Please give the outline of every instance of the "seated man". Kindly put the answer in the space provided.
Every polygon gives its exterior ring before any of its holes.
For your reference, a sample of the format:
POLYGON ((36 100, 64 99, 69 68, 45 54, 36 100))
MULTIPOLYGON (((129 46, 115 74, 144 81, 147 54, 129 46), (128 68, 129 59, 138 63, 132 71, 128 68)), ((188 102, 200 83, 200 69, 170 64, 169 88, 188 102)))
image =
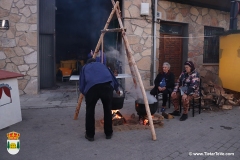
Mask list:
POLYGON ((199 86, 200 80, 199 75, 196 71, 193 62, 189 61, 186 61, 184 64, 185 69, 181 74, 179 78, 173 91, 171 96, 174 107, 174 112, 170 113, 172 115, 176 116, 180 116, 179 107, 180 98, 182 98, 183 108, 183 113, 180 119, 180 121, 184 121, 188 118, 188 114, 189 102, 195 97, 199 96, 199 86))
POLYGON ((161 112, 164 112, 166 107, 166 103, 168 98, 168 94, 172 94, 171 93, 173 90, 174 86, 174 82, 175 78, 173 73, 171 72, 170 71, 170 64, 168 62, 164 62, 163 65, 163 72, 160 72, 157 76, 154 81, 155 86, 154 87, 150 92, 150 94, 156 96, 161 92, 163 97, 162 101, 163 100, 161 112))

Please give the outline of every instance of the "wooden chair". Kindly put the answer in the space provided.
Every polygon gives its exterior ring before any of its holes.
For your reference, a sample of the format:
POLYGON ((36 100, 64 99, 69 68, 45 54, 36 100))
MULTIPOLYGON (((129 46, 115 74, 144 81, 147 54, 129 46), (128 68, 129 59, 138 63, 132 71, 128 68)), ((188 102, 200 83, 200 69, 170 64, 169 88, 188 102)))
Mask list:
POLYGON ((66 68, 59 68, 60 72, 61 70, 62 76, 62 81, 63 83, 64 79, 70 80, 69 79, 72 73, 72 69, 66 68))

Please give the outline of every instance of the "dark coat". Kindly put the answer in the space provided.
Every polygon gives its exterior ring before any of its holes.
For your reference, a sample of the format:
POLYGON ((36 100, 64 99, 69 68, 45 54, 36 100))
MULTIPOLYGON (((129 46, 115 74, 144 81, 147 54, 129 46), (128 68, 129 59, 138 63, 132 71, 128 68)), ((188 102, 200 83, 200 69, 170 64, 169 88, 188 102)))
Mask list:
MULTIPOLYGON (((172 91, 175 85, 175 77, 173 73, 169 71, 169 72, 165 74, 166 88, 171 90, 172 91)), ((157 76, 154 81, 155 87, 153 87, 157 89, 160 83, 164 77, 164 73, 162 72, 160 72, 157 76)))

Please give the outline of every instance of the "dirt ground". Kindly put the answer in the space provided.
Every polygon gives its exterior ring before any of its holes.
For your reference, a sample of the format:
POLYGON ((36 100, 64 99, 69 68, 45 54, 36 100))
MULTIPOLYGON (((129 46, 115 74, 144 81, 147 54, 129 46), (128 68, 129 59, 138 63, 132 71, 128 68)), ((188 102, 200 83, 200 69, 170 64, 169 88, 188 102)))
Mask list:
MULTIPOLYGON (((149 129, 149 125, 146 125, 140 124, 138 115, 132 116, 135 114, 133 114, 129 117, 125 117, 126 121, 125 123, 121 125, 118 125, 114 126, 113 124, 113 129, 115 132, 120 131, 137 130, 145 130, 149 129)), ((162 119, 156 124, 154 124, 154 128, 159 128, 163 127, 164 124, 164 120, 161 115, 156 113, 155 115, 154 113, 154 118, 159 117, 159 119, 162 119)), ((102 120, 97 120, 95 123, 95 127, 97 131, 102 131, 103 129, 103 120, 101 119, 102 120)))

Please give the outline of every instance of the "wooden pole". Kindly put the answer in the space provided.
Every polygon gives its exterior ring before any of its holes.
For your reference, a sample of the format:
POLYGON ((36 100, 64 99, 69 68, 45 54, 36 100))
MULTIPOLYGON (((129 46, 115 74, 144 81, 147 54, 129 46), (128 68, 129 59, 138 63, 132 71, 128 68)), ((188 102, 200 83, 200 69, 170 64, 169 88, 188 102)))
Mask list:
MULTIPOLYGON (((78 117, 79 112, 83 98, 84 97, 82 93, 81 93, 79 97, 77 106, 76 107, 74 118, 75 121, 78 117)), ((103 30, 106 30, 108 27, 113 16, 116 11, 117 6, 119 3, 120 2, 116 2, 116 4, 115 4, 113 9, 112 10, 103 30)), ((102 38, 103 38, 104 34, 102 33, 100 37, 96 47, 92 58, 96 58, 96 54, 100 47, 102 38)))
MULTIPOLYGON (((133 66, 137 75, 139 83, 140 83, 140 87, 142 92, 145 105, 145 107, 147 114, 150 125, 152 135, 152 139, 155 140, 156 140, 156 135, 153 123, 152 118, 149 107, 148 100, 146 94, 141 77, 139 72, 135 61, 132 55, 132 52, 127 38, 124 30, 122 30, 122 36, 126 49, 128 59, 129 63, 129 66, 133 66)), ((116 12, 117 16, 120 26, 120 28, 123 28, 123 26, 119 11, 120 9, 118 4, 115 4, 114 0, 112 0, 112 2, 114 6, 117 5, 118 7, 116 12)), ((133 77, 135 76, 133 75, 132 75, 133 77)))
MULTIPOLYGON (((107 21, 103 30, 106 30, 108 27, 113 16, 116 11, 117 5, 118 7, 119 2, 115 2, 117 3, 115 4, 113 10, 112 8, 112 12, 111 12, 109 17, 107 21)), ((96 54, 99 50, 103 36, 104 36, 104 34, 103 32, 100 36, 99 40, 95 49, 94 53, 93 58, 96 58, 96 54)))
POLYGON ((103 58, 104 54, 103 56, 104 43, 104 34, 103 34, 102 38, 102 42, 101 49, 102 47, 100 55, 101 57, 101 62, 103 65, 103 58))
POLYGON ((78 119, 78 115, 80 110, 81 105, 84 95, 81 93, 79 97, 77 106, 75 110, 74 120, 77 120, 78 119))
MULTIPOLYGON (((102 33, 111 32, 122 32, 122 28, 114 28, 116 29, 111 29, 101 30, 102 33)), ((126 33, 126 28, 124 28, 124 29, 126 33)))

